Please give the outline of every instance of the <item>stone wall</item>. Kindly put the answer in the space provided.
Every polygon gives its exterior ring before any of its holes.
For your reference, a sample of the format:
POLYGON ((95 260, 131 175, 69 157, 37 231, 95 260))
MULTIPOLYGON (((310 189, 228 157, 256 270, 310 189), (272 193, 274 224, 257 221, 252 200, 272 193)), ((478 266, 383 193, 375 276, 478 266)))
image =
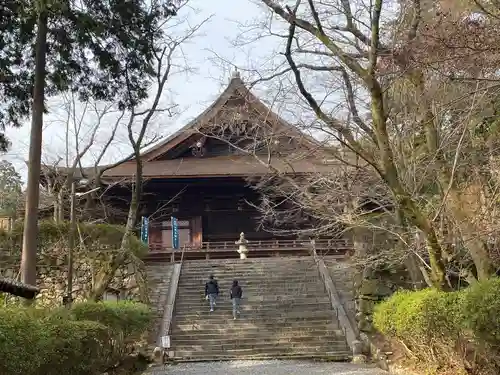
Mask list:
POLYGON ((324 261, 329 270, 332 279, 340 295, 340 299, 351 322, 359 331, 368 333, 373 331, 372 318, 375 304, 391 295, 397 290, 401 288, 411 288, 411 283, 408 282, 407 274, 404 269, 399 270, 393 269, 377 270, 373 270, 369 267, 362 270, 348 260, 342 260, 332 257, 324 257, 324 261))
MULTIPOLYGON (((77 223, 76 240, 76 246, 73 252, 73 286, 72 295, 74 300, 79 301, 88 298, 98 277, 109 272, 110 262, 119 253, 124 234, 124 227, 106 224, 77 223)), ((70 223, 66 222, 57 223, 42 220, 38 224, 37 285, 41 290, 37 300, 37 304, 45 306, 51 305, 59 306, 67 292, 69 240, 68 234, 71 229, 70 223)), ((130 236, 126 247, 125 254, 126 261, 118 270, 108 288, 118 294, 121 299, 135 299, 147 303, 148 297, 146 275, 144 265, 140 258, 147 252, 147 248, 136 236, 130 236)), ((9 230, 0 230, 0 275, 14 279, 18 279, 24 228, 23 222, 19 221, 9 230)))
POLYGON ((401 263, 404 256, 399 248, 400 244, 390 233, 386 231, 360 227, 352 230, 354 249, 351 272, 353 283, 355 306, 355 319, 360 332, 369 333, 373 331, 372 318, 375 304, 391 295, 400 288, 411 288, 411 284, 407 270, 401 263))
MULTIPOLYGON (((37 285, 41 290, 37 298, 37 305, 44 306, 58 306, 62 304, 63 298, 67 293, 68 267, 67 262, 66 249, 53 249, 49 252, 45 252, 39 257, 37 271, 37 285)), ((87 299, 92 289, 96 273, 104 267, 105 260, 110 254, 107 248, 101 257, 95 251, 85 254, 77 251, 74 256, 73 289, 73 299, 78 302, 87 299)), ((120 299, 139 300, 147 303, 148 297, 141 285, 146 282, 146 276, 144 265, 139 261, 129 261, 119 269, 109 287, 114 292, 118 293, 120 299)), ((19 261, 15 258, 3 258, 0 267, 0 276, 16 279, 19 274, 19 261)))

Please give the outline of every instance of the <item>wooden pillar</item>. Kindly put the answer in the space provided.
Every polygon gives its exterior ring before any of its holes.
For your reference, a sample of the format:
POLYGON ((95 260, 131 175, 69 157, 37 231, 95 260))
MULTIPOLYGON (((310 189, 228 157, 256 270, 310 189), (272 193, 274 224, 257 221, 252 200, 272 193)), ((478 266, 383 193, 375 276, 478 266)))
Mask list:
POLYGON ((191 219, 191 225, 192 229, 191 232, 192 240, 192 244, 194 248, 201 248, 202 244, 202 216, 198 216, 191 219))

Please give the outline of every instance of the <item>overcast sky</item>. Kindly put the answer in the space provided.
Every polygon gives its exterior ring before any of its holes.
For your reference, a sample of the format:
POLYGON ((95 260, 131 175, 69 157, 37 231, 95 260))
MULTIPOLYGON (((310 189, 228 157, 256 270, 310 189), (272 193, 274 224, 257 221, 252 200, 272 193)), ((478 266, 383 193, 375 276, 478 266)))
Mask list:
MULTIPOLYGON (((171 98, 182 110, 182 115, 174 120, 169 118, 161 118, 156 125, 160 128, 162 135, 168 135, 183 125, 206 108, 215 98, 227 84, 231 73, 230 64, 220 61, 226 60, 240 67, 248 67, 269 58, 276 46, 276 42, 268 39, 242 47, 235 48, 231 43, 242 30, 241 24, 248 23, 257 18, 262 18, 263 9, 250 0, 191 0, 190 6, 197 10, 184 10, 185 14, 189 11, 189 23, 195 24, 212 15, 211 20, 203 26, 202 35, 183 47, 183 54, 191 66, 197 68, 194 73, 179 75, 170 80, 169 85, 171 98)), ((24 162, 28 158, 29 136, 29 122, 20 129, 6 129, 7 133, 13 144, 11 150, 6 154, 0 156, 13 162, 24 178, 26 174, 26 166, 24 162)), ((41 160, 52 159, 64 149, 64 142, 61 134, 65 131, 61 124, 54 121, 55 113, 45 116, 46 128, 44 132, 44 155, 41 160)), ((115 157, 119 157, 116 152, 107 159, 115 157)), ((245 72, 241 75, 245 78, 245 72)))

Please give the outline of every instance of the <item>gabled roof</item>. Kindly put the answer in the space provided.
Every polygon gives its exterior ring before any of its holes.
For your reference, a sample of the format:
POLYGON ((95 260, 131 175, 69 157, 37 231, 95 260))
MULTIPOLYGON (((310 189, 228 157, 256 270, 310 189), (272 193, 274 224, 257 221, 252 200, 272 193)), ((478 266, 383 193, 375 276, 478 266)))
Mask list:
POLYGON ((203 112, 185 126, 143 154, 144 161, 151 161, 156 159, 174 147, 186 140, 191 136, 198 133, 203 126, 208 124, 216 117, 231 98, 239 97, 245 100, 249 107, 263 114, 274 124, 278 127, 280 131, 303 140, 310 145, 318 147, 318 143, 311 137, 309 137, 287 122, 272 111, 247 88, 241 79, 239 73, 235 71, 229 84, 219 97, 203 112))
MULTIPOLYGON (((145 178, 173 178, 203 176, 244 176, 256 174, 269 173, 270 171, 252 155, 235 155, 218 157, 196 158, 180 158, 160 161, 160 157, 197 135, 202 137, 202 130, 206 130, 223 112, 230 100, 237 99, 243 99, 247 109, 265 116, 266 122, 273 125, 273 134, 285 135, 296 140, 309 151, 310 156, 319 152, 322 148, 319 142, 308 136, 273 112, 247 88, 241 79, 239 73, 234 73, 229 84, 219 97, 201 114, 179 130, 152 148, 142 154, 145 178)), ((289 160, 274 158, 271 166, 285 173, 301 173, 325 170, 325 165, 321 165, 321 157, 314 160, 302 156, 294 162, 289 160)), ((104 178, 125 178, 134 175, 136 166, 132 158, 102 173, 104 178)))
MULTIPOLYGON (((306 151, 297 157, 279 158, 275 157, 271 163, 271 167, 279 170, 284 173, 320 172, 329 168, 322 163, 323 158, 316 156, 322 151, 322 144, 313 138, 305 134, 272 111, 247 88, 237 72, 233 74, 229 84, 217 99, 202 113, 183 127, 153 147, 141 154, 144 164, 144 178, 172 178, 204 176, 243 176, 269 173, 270 170, 251 155, 229 155, 217 157, 189 158, 175 158, 168 160, 161 160, 160 158, 177 147, 184 147, 196 137, 201 137, 206 130, 223 115, 225 109, 235 104, 227 104, 233 100, 243 99, 245 105, 245 109, 254 113, 262 114, 267 124, 272 124, 272 136, 283 135, 296 140, 306 151)), ((136 169, 135 160, 131 158, 103 172, 103 178, 122 179, 134 176, 136 169)), ((84 168, 84 171, 79 169, 77 173, 93 175, 94 168, 84 168)), ((63 173, 67 168, 57 168, 58 173, 63 173)))

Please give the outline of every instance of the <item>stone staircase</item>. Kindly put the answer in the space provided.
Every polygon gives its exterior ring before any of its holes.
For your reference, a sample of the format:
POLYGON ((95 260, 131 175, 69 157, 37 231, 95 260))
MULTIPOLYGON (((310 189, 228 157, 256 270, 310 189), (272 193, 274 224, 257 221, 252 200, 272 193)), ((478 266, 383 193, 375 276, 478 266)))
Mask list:
POLYGON ((344 332, 339 326, 336 316, 312 258, 306 257, 293 257, 289 258, 260 258, 243 260, 239 259, 183 262, 177 293, 171 336, 171 350, 177 361, 284 358, 318 358, 334 360, 347 360, 350 356, 350 350, 346 342, 344 332), (210 273, 214 275, 219 282, 221 294, 214 313, 210 313, 208 303, 204 298, 204 285, 210 273), (243 289, 240 319, 234 321, 232 317, 232 306, 229 297, 229 290, 233 279, 238 279, 243 289))

